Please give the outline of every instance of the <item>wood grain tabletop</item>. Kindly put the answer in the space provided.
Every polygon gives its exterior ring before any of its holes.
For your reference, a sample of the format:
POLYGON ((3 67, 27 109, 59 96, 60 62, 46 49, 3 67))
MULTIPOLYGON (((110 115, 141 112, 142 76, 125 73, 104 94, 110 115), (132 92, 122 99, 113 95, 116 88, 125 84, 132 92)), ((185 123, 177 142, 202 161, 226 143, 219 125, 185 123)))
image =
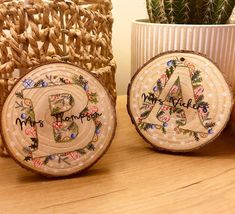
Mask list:
POLYGON ((55 213, 95 214, 104 213, 133 214, 152 213, 235 213, 235 139, 228 130, 224 132, 222 136, 213 143, 195 152, 184 155, 172 155, 155 151, 147 144, 142 139, 137 133, 131 123, 126 110, 126 96, 120 96, 118 99, 117 108, 118 124, 115 138, 110 149, 97 164, 82 174, 65 179, 47 179, 31 173, 21 168, 10 158, 0 158, 0 214, 29 213, 46 213, 50 214, 55 213))

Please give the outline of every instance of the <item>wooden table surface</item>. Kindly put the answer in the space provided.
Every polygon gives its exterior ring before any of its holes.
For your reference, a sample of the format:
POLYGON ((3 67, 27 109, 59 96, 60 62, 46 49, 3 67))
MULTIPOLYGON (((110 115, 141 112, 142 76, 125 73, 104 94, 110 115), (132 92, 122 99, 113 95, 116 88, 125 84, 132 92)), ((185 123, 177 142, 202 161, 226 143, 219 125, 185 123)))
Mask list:
POLYGON ((47 179, 33 174, 19 167, 14 161, 9 158, 0 158, 0 214, 23 213, 71 213, 80 214, 92 213, 96 214, 103 213, 116 213, 120 214, 131 213, 155 213, 235 213, 235 138, 227 131, 215 142, 196 152, 185 155, 173 155, 156 152, 142 140, 133 127, 126 111, 126 96, 120 96, 118 100, 117 108, 118 124, 115 138, 110 149, 102 159, 93 167, 81 175, 66 179, 47 179))

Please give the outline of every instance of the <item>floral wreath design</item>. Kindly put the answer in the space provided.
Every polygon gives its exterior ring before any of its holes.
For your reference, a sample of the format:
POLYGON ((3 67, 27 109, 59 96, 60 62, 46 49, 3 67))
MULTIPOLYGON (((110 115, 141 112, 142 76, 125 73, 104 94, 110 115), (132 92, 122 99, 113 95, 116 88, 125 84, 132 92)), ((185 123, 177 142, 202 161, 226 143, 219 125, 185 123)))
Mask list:
MULTIPOLYGON (((74 151, 63 153, 54 154, 47 156, 38 157, 34 158, 33 154, 38 148, 39 142, 37 132, 37 124, 43 127, 42 121, 36 121, 34 112, 33 105, 30 99, 24 97, 23 92, 26 89, 39 88, 43 88, 51 86, 55 86, 72 84, 80 86, 85 92, 88 98, 88 103, 98 104, 97 93, 89 90, 89 83, 81 74, 80 76, 74 75, 70 78, 63 78, 58 76, 46 75, 44 79, 40 79, 39 81, 35 82, 30 78, 23 80, 23 88, 20 92, 16 92, 15 95, 17 98, 15 109, 20 109, 20 113, 19 117, 26 125, 25 127, 21 127, 21 131, 29 138, 32 143, 28 146, 23 148, 25 156, 24 160, 28 162, 32 162, 35 167, 43 167, 41 166, 46 165, 51 161, 57 161, 59 164, 63 162, 70 166, 70 160, 77 160, 82 156, 86 155, 88 151, 95 151, 95 145, 94 143, 98 141, 101 130, 102 124, 98 116, 92 119, 95 125, 95 132, 92 139, 85 147, 77 149, 74 151)), ((98 107, 94 106, 89 109, 87 104, 86 108, 80 113, 89 117, 91 114, 96 113, 99 115, 98 111, 98 107)), ((54 128, 60 128, 60 122, 55 122, 53 125, 54 128)), ((72 140, 77 135, 73 133, 71 136, 72 140)), ((57 138, 59 133, 54 133, 54 135, 57 134, 57 138)), ((74 102, 73 99, 69 101, 74 102)))
MULTIPOLYGON (((147 93, 149 97, 158 98, 161 94, 164 88, 174 72, 178 66, 182 67, 186 67, 189 69, 196 105, 206 108, 208 110, 205 112, 202 107, 198 109, 199 118, 203 126, 207 129, 208 133, 196 132, 192 130, 184 129, 183 127, 187 122, 185 113, 183 109, 178 107, 173 107, 163 104, 158 112, 156 116, 158 120, 163 121, 162 125, 150 124, 151 123, 141 122, 149 116, 155 104, 147 100, 143 101, 141 108, 140 107, 141 114, 138 120, 138 127, 142 130, 146 131, 150 129, 157 129, 161 130, 163 134, 167 134, 168 123, 170 120, 172 115, 176 115, 176 122, 177 126, 173 130, 178 134, 188 135, 194 137, 195 141, 200 141, 200 138, 205 138, 214 133, 213 127, 217 124, 211 121, 209 109, 209 104, 204 100, 205 98, 203 94, 204 90, 202 83, 201 71, 197 69, 194 65, 189 62, 184 58, 180 58, 176 57, 176 58, 169 60, 166 64, 166 70, 156 82, 151 91, 147 93)), ((180 83, 179 77, 171 89, 165 101, 170 101, 171 98, 176 99, 182 98, 182 93, 180 83)))

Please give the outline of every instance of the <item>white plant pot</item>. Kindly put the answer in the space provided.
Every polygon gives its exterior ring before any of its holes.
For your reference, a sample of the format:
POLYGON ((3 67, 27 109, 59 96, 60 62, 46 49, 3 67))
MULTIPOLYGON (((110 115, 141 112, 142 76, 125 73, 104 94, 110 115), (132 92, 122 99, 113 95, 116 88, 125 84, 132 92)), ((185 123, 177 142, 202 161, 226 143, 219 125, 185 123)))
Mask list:
POLYGON ((206 55, 217 64, 227 77, 235 93, 235 24, 213 25, 190 25, 168 24, 156 24, 150 23, 146 20, 137 20, 132 22, 132 75, 149 60, 153 57, 163 52, 175 50, 188 50, 198 52, 206 55))

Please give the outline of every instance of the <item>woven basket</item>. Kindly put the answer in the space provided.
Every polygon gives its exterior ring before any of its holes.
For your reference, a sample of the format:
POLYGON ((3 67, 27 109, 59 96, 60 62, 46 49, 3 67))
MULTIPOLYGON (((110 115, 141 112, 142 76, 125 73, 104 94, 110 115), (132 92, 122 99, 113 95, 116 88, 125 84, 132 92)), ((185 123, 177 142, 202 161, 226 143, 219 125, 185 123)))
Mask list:
POLYGON ((28 1, 27 4, 23 1, 0 0, 0 110, 2 110, 3 103, 17 80, 29 72, 31 68, 40 64, 58 61, 63 61, 75 64, 82 68, 95 74, 98 78, 108 90, 114 102, 116 101, 115 78, 115 74, 116 66, 113 57, 111 41, 112 37, 112 28, 113 20, 111 11, 112 7, 111 0, 43 0, 38 0, 28 1))

